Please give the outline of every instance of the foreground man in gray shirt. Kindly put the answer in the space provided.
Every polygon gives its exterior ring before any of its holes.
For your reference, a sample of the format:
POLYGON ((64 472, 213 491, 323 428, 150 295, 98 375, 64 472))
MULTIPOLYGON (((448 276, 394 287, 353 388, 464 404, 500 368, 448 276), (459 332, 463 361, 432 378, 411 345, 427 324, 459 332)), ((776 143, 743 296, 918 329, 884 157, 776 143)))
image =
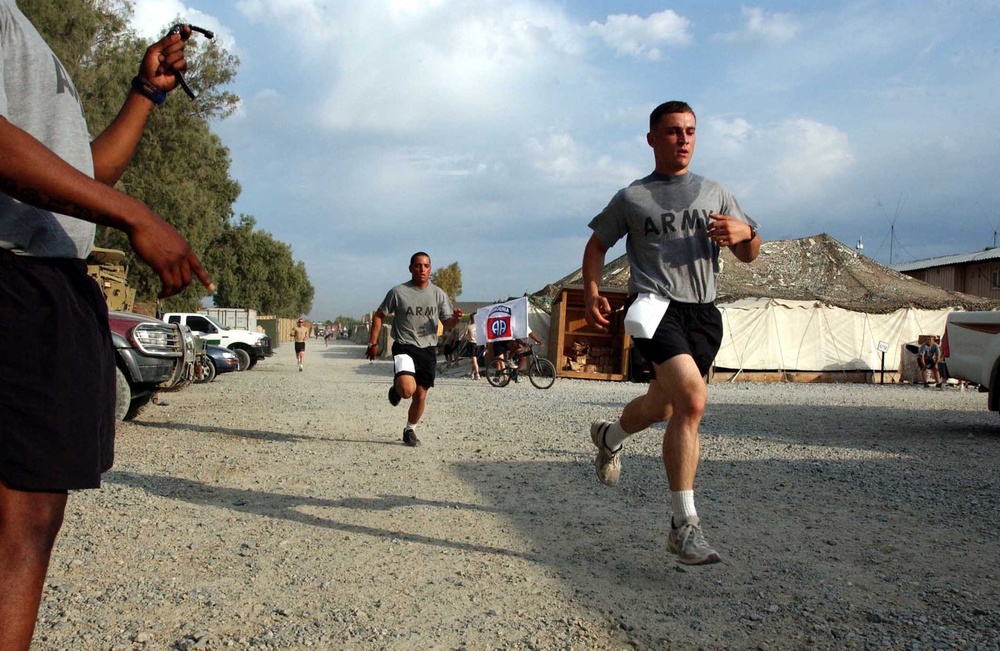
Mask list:
POLYGON ((76 89, 61 63, 13 0, 0 0, 0 338, 6 345, 0 361, 0 650, 23 651, 30 646, 50 555, 63 521, 69 491, 100 487, 102 473, 113 465, 116 370, 106 303, 98 285, 87 276, 85 260, 94 243, 95 223, 127 232, 135 254, 152 267, 162 282, 161 298, 179 293, 195 278, 212 290, 209 278, 189 246, 176 230, 142 203, 113 189, 131 158, 150 113, 178 83, 177 73, 187 70, 184 51, 190 28, 167 36, 148 48, 130 88, 119 89, 125 100, 119 115, 91 141, 76 89))
POLYGON ((418 252, 411 256, 409 268, 411 280, 392 288, 374 314, 370 339, 366 354, 369 359, 375 359, 379 353, 377 342, 384 318, 390 314, 394 315, 391 333, 393 339, 394 381, 387 394, 390 402, 394 407, 403 399, 412 399, 408 412, 408 420, 403 432, 403 443, 413 448, 421 443, 414 432, 425 408, 427 392, 434 384, 436 370, 438 322, 443 323, 445 329, 453 328, 464 315, 460 309, 453 309, 444 290, 430 282, 431 262, 428 253, 418 252))
POLYGON ((700 454, 698 430, 707 401, 706 377, 723 338, 721 316, 714 304, 720 247, 727 246, 741 262, 753 262, 761 247, 755 223, 744 214, 732 194, 722 186, 688 171, 696 139, 696 118, 691 108, 684 102, 666 102, 652 111, 647 142, 654 152, 655 168, 652 174, 619 191, 604 210, 588 224, 594 232, 584 250, 583 271, 588 324, 607 332, 611 305, 598 291, 607 250, 624 236, 631 269, 625 326, 641 354, 652 363, 654 375, 645 394, 629 402, 616 422, 598 420, 591 424, 591 440, 598 450, 594 464, 600 482, 613 486, 619 481, 621 445, 626 438, 659 422, 667 421, 662 448, 663 460, 670 488, 673 514, 667 547, 685 564, 708 564, 720 561, 719 554, 706 543, 694 505, 693 488, 700 454))

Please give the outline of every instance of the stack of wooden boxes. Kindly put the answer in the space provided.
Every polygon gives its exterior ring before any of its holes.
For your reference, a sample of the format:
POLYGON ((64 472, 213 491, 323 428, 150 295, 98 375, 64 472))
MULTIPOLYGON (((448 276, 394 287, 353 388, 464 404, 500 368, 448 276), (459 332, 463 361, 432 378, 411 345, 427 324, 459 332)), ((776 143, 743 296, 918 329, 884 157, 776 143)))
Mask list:
POLYGON ((586 323, 582 287, 564 287, 553 304, 550 337, 549 341, 557 345, 549 347, 549 356, 556 368, 558 377, 611 380, 622 380, 627 378, 628 348, 628 337, 624 331, 621 309, 628 295, 622 290, 602 290, 602 295, 607 298, 613 311, 609 332, 601 332, 586 323))

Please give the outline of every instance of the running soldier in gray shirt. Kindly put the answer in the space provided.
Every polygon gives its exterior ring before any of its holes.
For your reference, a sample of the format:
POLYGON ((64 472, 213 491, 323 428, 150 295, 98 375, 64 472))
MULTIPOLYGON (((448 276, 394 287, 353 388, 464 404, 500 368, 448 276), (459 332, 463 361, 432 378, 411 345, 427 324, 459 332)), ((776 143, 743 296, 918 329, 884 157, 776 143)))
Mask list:
POLYGON ((647 142, 654 152, 654 172, 617 193, 606 208, 590 222, 593 233, 584 252, 583 271, 588 324, 607 332, 611 305, 598 291, 607 250, 624 236, 631 271, 626 330, 632 334, 636 347, 653 366, 654 376, 645 394, 629 402, 616 422, 597 420, 590 425, 591 440, 598 449, 594 465, 600 482, 614 486, 619 480, 622 443, 628 437, 662 421, 668 421, 663 438, 663 460, 670 488, 673 513, 667 547, 685 564, 718 563, 719 555, 705 540, 694 504, 693 489, 699 457, 699 427, 707 399, 706 377, 723 338, 720 313, 714 305, 720 247, 728 247, 740 261, 750 263, 758 256, 760 244, 756 223, 745 215, 731 193, 720 185, 688 171, 696 140, 696 118, 691 108, 683 102, 668 102, 657 107, 651 114, 647 142))
POLYGON ((462 310, 452 307, 444 290, 430 282, 431 260, 427 253, 419 252, 411 256, 409 268, 412 279, 391 289, 373 316, 370 340, 366 353, 368 358, 373 360, 379 355, 378 336, 386 315, 394 315, 391 333, 393 339, 394 381, 388 392, 388 400, 394 407, 403 399, 412 399, 408 411, 408 420, 403 432, 403 443, 413 448, 421 443, 414 432, 425 408, 427 392, 434 384, 436 369, 437 323, 442 322, 446 329, 454 327, 463 317, 462 310))

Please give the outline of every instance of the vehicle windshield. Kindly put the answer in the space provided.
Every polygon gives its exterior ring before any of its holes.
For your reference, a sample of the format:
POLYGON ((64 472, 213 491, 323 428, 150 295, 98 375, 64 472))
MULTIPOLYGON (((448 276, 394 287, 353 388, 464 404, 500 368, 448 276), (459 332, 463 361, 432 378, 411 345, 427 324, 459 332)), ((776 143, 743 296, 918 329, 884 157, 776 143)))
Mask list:
POLYGON ((220 330, 229 330, 230 328, 212 317, 211 316, 202 314, 203 317, 214 325, 214 326, 220 330))

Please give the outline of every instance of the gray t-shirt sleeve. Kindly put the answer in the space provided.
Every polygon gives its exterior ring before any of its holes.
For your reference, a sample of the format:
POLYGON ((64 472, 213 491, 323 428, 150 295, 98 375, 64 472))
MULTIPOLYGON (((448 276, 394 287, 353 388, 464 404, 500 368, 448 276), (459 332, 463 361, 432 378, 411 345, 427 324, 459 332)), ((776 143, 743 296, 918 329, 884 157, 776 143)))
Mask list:
POLYGON ((394 314, 398 303, 395 287, 394 289, 389 290, 378 309, 380 311, 385 315, 389 315, 394 314))
POLYGON ((453 316, 454 310, 446 293, 443 289, 438 288, 439 296, 438 300, 439 320, 443 322, 445 320, 453 316))
POLYGON ((589 226, 598 240, 608 248, 613 246, 628 233, 628 225, 623 208, 624 192, 620 190, 614 196, 604 210, 590 221, 589 226))

